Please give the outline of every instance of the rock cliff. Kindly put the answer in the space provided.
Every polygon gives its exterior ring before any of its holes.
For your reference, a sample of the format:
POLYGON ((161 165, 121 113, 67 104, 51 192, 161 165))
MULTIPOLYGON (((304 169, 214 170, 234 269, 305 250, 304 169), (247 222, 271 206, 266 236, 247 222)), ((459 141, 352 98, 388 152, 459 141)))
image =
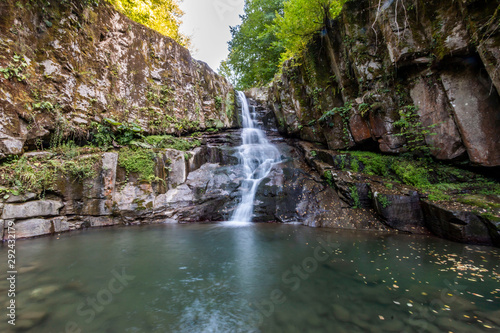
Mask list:
POLYGON ((210 128, 229 128, 237 126, 237 115, 234 111, 234 91, 231 85, 202 62, 194 60, 187 50, 173 40, 132 21, 116 11, 104 1, 44 1, 8 0, 0 2, 0 158, 12 155, 19 155, 25 150, 36 147, 47 146, 52 142, 67 138, 82 141, 88 140, 92 133, 93 125, 100 123, 106 118, 122 123, 134 123, 141 127, 145 134, 156 134, 160 133, 179 134, 210 128))
POLYGON ((317 36, 303 60, 286 62, 280 76, 275 79, 269 91, 269 101, 278 119, 281 132, 310 141, 326 144, 331 150, 352 148, 375 149, 387 153, 427 150, 438 160, 466 160, 475 165, 487 167, 500 166, 500 55, 499 2, 488 0, 440 1, 398 0, 394 1, 361 0, 347 2, 339 18, 330 22, 329 27, 317 36))
POLYGON ((496 174, 500 163, 500 57, 499 2, 482 0, 447 1, 389 0, 361 0, 347 2, 338 18, 329 22, 327 27, 319 32, 301 58, 288 60, 268 88, 254 89, 247 93, 273 110, 282 134, 300 139, 295 145, 312 169, 317 171, 335 190, 337 195, 352 208, 372 210, 390 228, 413 233, 431 233, 456 241, 483 244, 500 244, 500 188, 497 181, 485 179, 464 169, 473 166, 479 167, 484 174, 496 174), (450 168, 450 163, 460 164, 461 169, 450 168))

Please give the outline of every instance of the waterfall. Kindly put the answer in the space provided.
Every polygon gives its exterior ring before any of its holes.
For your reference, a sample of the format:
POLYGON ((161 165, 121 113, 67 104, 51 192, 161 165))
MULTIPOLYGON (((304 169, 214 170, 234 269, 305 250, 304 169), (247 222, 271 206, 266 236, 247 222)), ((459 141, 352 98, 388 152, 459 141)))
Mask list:
POLYGON ((252 218, 254 205, 254 201, 257 189, 260 183, 269 173, 274 163, 280 162, 280 154, 277 148, 268 141, 264 132, 260 129, 255 121, 255 110, 253 107, 251 112, 246 98, 243 92, 238 92, 238 97, 241 102, 242 108, 242 119, 243 127, 241 136, 242 144, 238 147, 239 161, 245 172, 245 179, 242 185, 241 201, 235 210, 231 218, 231 222, 250 222, 252 218))

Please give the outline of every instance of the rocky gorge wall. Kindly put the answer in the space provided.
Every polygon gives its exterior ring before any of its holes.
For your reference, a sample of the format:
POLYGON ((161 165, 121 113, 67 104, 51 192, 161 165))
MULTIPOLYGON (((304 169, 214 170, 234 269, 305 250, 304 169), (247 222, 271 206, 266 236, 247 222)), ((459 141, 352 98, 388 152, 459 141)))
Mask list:
POLYGON ((285 64, 281 75, 274 80, 266 98, 277 116, 281 133, 324 144, 330 149, 371 149, 386 153, 399 153, 418 150, 427 150, 438 160, 466 160, 475 165, 486 167, 500 167, 500 56, 499 1, 493 0, 436 1, 402 0, 390 1, 361 0, 347 2, 339 18, 329 23, 329 27, 317 36, 304 58, 295 63, 291 61, 285 64))
POLYGON ((287 61, 269 87, 249 90, 248 94, 272 110, 276 116, 280 133, 298 139, 294 146, 304 155, 307 164, 333 187, 340 199, 352 209, 366 209, 372 212, 389 228, 412 233, 429 233, 458 242, 500 245, 500 194, 497 180, 485 180, 463 169, 450 169, 450 164, 481 167, 482 172, 496 175, 500 161, 500 34, 499 24, 500 2, 483 0, 439 1, 398 0, 394 1, 361 0, 347 2, 338 18, 329 22, 327 28, 319 32, 302 57, 287 61))
POLYGON ((239 118, 234 110, 235 100, 234 89, 225 79, 219 76, 204 63, 193 59, 188 51, 173 40, 132 21, 116 11, 106 1, 49 1, 8 0, 0 2, 0 158, 21 154, 25 150, 39 148, 68 138, 83 142, 89 139, 95 125, 108 119, 125 124, 135 123, 147 134, 182 134, 210 128, 228 128, 237 127, 239 118))
MULTIPOLYGON (((120 151, 82 155, 78 158, 92 160, 92 166, 95 173, 89 177, 59 173, 54 180, 54 186, 44 195, 29 192, 18 195, 7 195, 0 199, 0 224, 6 226, 15 223, 17 238, 26 238, 53 234, 86 228, 119 225, 162 223, 228 221, 245 188, 241 185, 246 176, 244 170, 237 157, 237 148, 240 144, 241 130, 230 130, 219 133, 203 134, 201 146, 185 151, 170 149, 155 149, 154 154, 154 181, 143 181, 139 172, 128 172, 122 162, 124 152, 120 151)), ((301 152, 294 145, 276 133, 274 116, 267 110, 261 109, 257 121, 266 129, 270 141, 276 145, 282 154, 282 162, 275 165, 259 187, 255 202, 254 220, 261 222, 300 222, 307 226, 365 230, 389 230, 371 210, 351 210, 349 204, 342 201, 336 191, 321 179, 320 175, 306 163, 301 152)), ((50 152, 30 152, 23 157, 36 163, 48 163, 59 158, 50 152)), ((3 237, 7 238, 7 229, 1 228, 4 232, 3 237)))

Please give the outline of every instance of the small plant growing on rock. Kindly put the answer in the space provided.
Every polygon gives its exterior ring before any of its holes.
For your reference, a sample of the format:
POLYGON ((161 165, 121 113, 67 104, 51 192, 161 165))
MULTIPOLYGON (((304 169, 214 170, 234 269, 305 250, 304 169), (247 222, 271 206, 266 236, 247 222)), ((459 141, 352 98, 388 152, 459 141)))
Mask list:
POLYGON ((439 124, 435 124, 428 126, 424 126, 421 122, 417 112, 418 108, 413 105, 408 105, 399 110, 400 119, 394 123, 394 127, 400 128, 400 133, 395 136, 403 136, 406 140, 408 150, 415 154, 424 156, 429 154, 432 148, 428 146, 425 140, 425 135, 436 135, 430 131, 439 124))
POLYGON ((353 201, 354 202, 353 207, 354 208, 361 208, 361 204, 358 191, 356 186, 354 185, 353 184, 350 188, 350 194, 353 201))
POLYGON ((21 82, 26 80, 27 76, 23 73, 26 67, 28 67, 28 64, 24 57, 19 55, 15 54, 12 59, 12 62, 9 63, 8 67, 4 68, 0 68, 0 73, 3 73, 4 78, 7 79, 17 79, 17 81, 21 82))
POLYGON ((387 208, 391 203, 391 202, 388 198, 388 197, 382 194, 378 194, 376 197, 378 202, 383 208, 387 208))
MULTIPOLYGON (((350 116, 352 105, 350 102, 346 102, 343 107, 336 107, 326 112, 317 120, 321 123, 325 123, 335 115, 337 114, 341 116, 342 124, 343 138, 346 145, 348 145, 350 140, 350 133, 349 126, 350 116)), ((329 126, 332 127, 335 125, 333 122, 329 122, 329 126)))
POLYGON ((214 98, 215 102, 215 106, 216 110, 221 111, 222 109, 223 101, 221 96, 217 96, 214 98))
POLYGON ((334 187, 334 178, 332 172, 329 170, 328 170, 324 172, 323 176, 326 180, 327 183, 332 187, 334 187))

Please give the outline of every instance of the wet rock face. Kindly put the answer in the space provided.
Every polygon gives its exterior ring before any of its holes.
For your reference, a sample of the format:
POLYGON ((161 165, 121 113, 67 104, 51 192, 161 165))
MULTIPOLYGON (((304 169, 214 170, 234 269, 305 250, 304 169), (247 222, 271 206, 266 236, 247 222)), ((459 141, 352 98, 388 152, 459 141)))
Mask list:
POLYGON ((294 67, 285 63, 281 77, 276 78, 267 92, 251 92, 256 96, 268 99, 268 104, 275 112, 281 133, 306 140, 325 144, 331 149, 378 147, 381 152, 400 153, 416 148, 413 138, 403 133, 399 121, 402 117, 413 118, 411 126, 419 127, 419 145, 431 146, 430 153, 436 158, 442 160, 468 159, 472 164, 488 167, 499 166, 500 136, 499 60, 500 36, 494 15, 498 5, 495 1, 474 1, 458 2, 450 0, 438 2, 422 2, 409 6, 398 6, 398 1, 386 2, 390 6, 380 6, 379 0, 348 1, 340 17, 332 22, 328 34, 317 38, 309 47, 309 56, 302 60, 303 65, 294 67))
POLYGON ((100 123, 105 118, 111 118, 123 123, 136 122, 148 134, 165 133, 170 134, 201 130, 209 127, 226 128, 237 127, 237 113, 234 106, 235 98, 233 87, 204 63, 191 58, 189 51, 172 40, 130 20, 114 10, 104 0, 97 6, 86 6, 78 1, 63 2, 53 1, 48 9, 50 16, 42 14, 42 2, 33 2, 19 9, 15 0, 3 1, 0 12, 0 68, 19 69, 19 75, 10 78, 0 77, 0 158, 11 155, 19 155, 27 145, 31 147, 42 141, 49 142, 54 132, 81 138, 87 138, 93 122, 100 123))
POLYGON ((500 230, 494 222, 471 212, 467 212, 460 209, 460 207, 452 207, 424 201, 423 206, 427 227, 437 236, 455 241, 466 243, 493 245, 500 246, 500 230))

